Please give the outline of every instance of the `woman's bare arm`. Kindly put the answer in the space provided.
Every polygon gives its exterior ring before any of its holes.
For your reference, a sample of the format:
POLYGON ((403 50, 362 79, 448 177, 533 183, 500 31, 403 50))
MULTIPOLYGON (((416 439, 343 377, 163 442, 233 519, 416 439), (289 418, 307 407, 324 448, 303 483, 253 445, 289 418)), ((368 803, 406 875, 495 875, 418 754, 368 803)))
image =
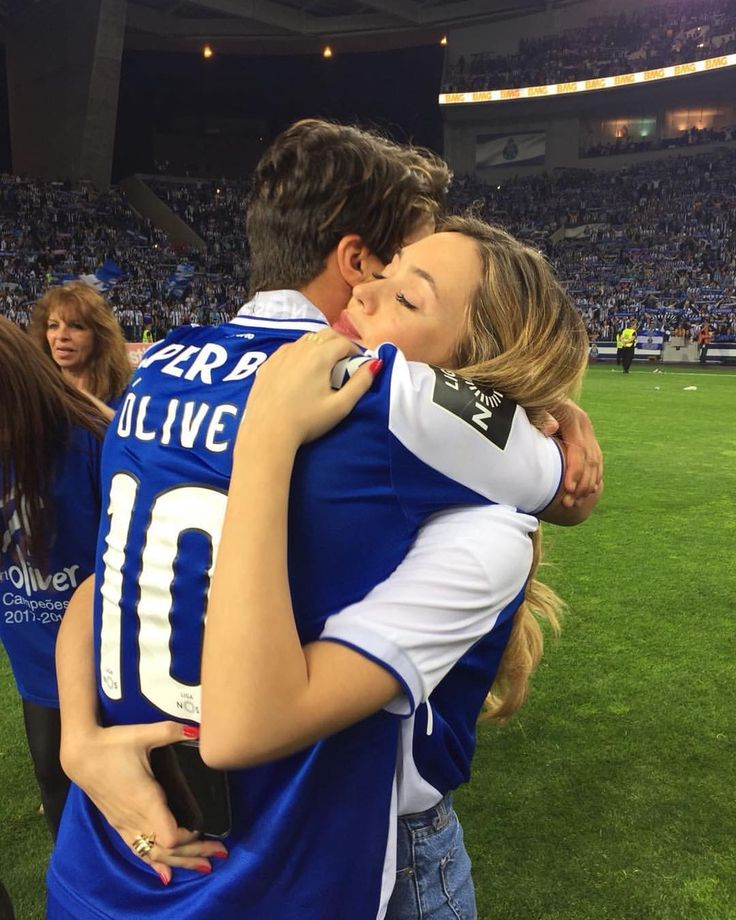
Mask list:
POLYGON ((159 875, 163 884, 168 884, 172 877, 171 867, 209 868, 209 857, 226 852, 219 842, 199 840, 196 833, 177 826, 162 789, 152 775, 149 760, 150 749, 191 738, 193 729, 174 721, 102 728, 99 723, 93 652, 93 603, 95 584, 94 576, 90 576, 77 589, 69 603, 57 638, 56 659, 62 726, 61 763, 69 778, 84 791, 129 846, 140 833, 155 832, 157 844, 146 859, 159 875))
POLYGON ((259 372, 237 441, 228 503, 212 585, 203 650, 201 748, 204 759, 211 765, 226 768, 245 766, 287 755, 378 711, 400 692, 398 681, 382 667, 357 652, 336 643, 318 642, 302 648, 295 624, 287 573, 287 524, 289 487, 295 454, 300 444, 318 437, 344 417, 373 381, 369 367, 361 368, 340 391, 330 390, 329 369, 354 348, 344 338, 328 335, 319 346, 301 341, 280 349, 259 372), (299 379, 302 399, 293 399, 293 381, 299 379))

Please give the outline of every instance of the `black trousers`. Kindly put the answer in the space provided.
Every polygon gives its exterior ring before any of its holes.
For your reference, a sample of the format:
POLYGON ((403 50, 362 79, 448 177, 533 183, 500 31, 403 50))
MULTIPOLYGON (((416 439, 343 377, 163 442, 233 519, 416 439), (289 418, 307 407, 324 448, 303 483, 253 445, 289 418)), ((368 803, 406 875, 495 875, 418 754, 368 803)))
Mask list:
POLYGON ((634 358, 635 346, 621 348, 622 356, 622 361, 624 372, 627 374, 634 358))
POLYGON ((23 699, 22 704, 26 734, 36 779, 39 789, 46 819, 53 838, 56 838, 70 782, 61 768, 60 759, 60 714, 58 709, 41 706, 23 699))
POLYGON ((14 912, 10 898, 2 882, 0 882, 0 920, 14 920, 14 912))

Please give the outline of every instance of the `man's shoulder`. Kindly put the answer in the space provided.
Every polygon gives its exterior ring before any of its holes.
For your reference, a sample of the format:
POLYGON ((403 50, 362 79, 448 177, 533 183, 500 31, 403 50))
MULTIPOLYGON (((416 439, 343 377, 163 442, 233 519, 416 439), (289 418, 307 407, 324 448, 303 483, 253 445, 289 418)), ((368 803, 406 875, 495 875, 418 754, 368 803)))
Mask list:
POLYGON ((412 477, 416 474, 417 464, 406 460, 408 453, 430 469, 488 499, 532 512, 545 507, 557 491, 562 470, 561 456, 553 441, 544 437, 531 424, 524 410, 513 400, 491 385, 467 378, 453 371, 415 362, 407 362, 397 350, 385 354, 382 345, 378 354, 389 361, 380 376, 389 372, 379 385, 379 390, 387 399, 389 432, 406 453, 393 453, 412 477))
POLYGON ((518 407, 515 402, 491 386, 476 382, 451 370, 417 362, 406 361, 402 353, 390 345, 384 345, 378 350, 389 374, 391 427, 419 431, 426 429, 433 439, 440 427, 458 433, 463 437, 472 435, 472 442, 503 451, 507 445, 518 407))

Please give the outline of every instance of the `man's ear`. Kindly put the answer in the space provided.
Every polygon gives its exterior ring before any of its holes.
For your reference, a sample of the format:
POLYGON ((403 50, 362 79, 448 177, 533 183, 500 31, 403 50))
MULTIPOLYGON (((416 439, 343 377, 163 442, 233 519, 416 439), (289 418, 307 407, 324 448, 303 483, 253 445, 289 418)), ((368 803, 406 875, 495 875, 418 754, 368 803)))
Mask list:
POLYGON ((341 238, 336 249, 336 257, 337 267, 344 281, 351 289, 356 285, 371 279, 375 270, 376 260, 360 236, 352 233, 341 238))

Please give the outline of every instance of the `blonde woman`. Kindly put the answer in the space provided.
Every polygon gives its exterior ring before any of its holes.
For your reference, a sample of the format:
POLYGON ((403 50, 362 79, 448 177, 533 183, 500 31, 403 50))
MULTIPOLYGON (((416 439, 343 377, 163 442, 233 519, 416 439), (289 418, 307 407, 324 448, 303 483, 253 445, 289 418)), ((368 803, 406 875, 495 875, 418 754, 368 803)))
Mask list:
POLYGON ((66 379, 75 387, 109 405, 116 406, 130 378, 131 368, 122 331, 108 303, 92 286, 80 281, 75 281, 50 288, 35 305, 29 330, 31 337, 56 364, 66 379))
MULTIPOLYGON (((331 332, 284 347, 260 369, 237 442, 227 511, 212 588, 203 656, 202 752, 205 759, 220 767, 240 767, 284 756, 383 710, 404 715, 398 761, 398 875, 386 917, 398 919, 475 917, 470 867, 450 798, 453 789, 468 778, 475 744, 474 725, 483 707, 491 718, 508 719, 525 701, 530 676, 542 656, 542 634, 536 617, 546 618, 556 630, 560 599, 534 577, 539 560, 537 520, 510 508, 478 509, 476 531, 466 513, 458 525, 449 510, 430 540, 445 540, 448 562, 443 572, 425 570, 425 584, 406 582, 406 609, 385 608, 380 585, 361 602, 359 615, 348 608, 327 619, 320 640, 303 646, 292 611, 287 563, 287 513, 292 470, 300 445, 323 435, 345 415, 369 381, 369 372, 336 393, 327 384, 331 364, 345 353, 345 343, 331 332), (453 573, 454 546, 478 544, 477 571, 467 568, 467 553, 458 554, 458 571, 453 573), (226 693, 240 702, 237 707, 221 705, 226 693), (436 597, 432 616, 427 616, 427 596, 436 597)), ((471 219, 453 218, 437 234, 405 248, 372 283, 357 286, 336 328, 383 359, 382 341, 398 345, 406 358, 431 362, 447 369, 436 373, 437 387, 447 386, 447 412, 456 411, 459 393, 489 425, 509 397, 540 422, 564 400, 578 393, 587 363, 587 339, 583 322, 540 254, 500 230, 471 219)), ((410 552, 414 572, 424 553, 437 560, 421 536, 410 552)), ((372 392, 388 385, 378 378, 372 392)))

